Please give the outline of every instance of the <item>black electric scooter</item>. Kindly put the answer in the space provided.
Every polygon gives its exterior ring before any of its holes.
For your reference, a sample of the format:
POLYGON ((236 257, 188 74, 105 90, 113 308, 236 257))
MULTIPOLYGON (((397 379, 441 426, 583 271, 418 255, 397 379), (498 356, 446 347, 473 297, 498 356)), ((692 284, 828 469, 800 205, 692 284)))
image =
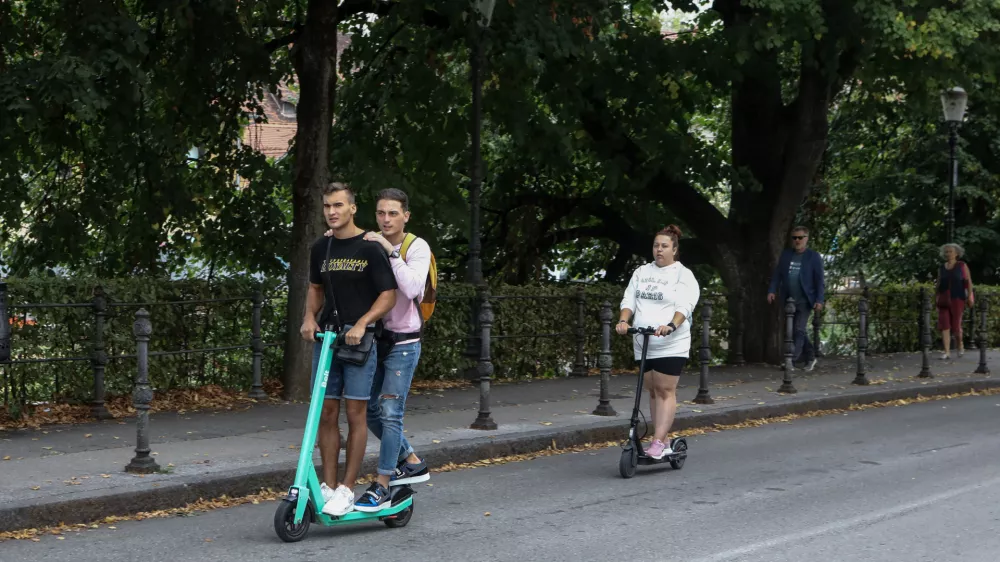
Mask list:
MULTIPOLYGON (((670 444, 672 452, 660 459, 656 459, 647 455, 643 450, 641 441, 646 435, 646 430, 639 436, 637 429, 640 412, 640 407, 647 350, 650 336, 654 334, 656 329, 652 327, 639 328, 629 327, 627 334, 642 334, 643 342, 637 386, 635 397, 635 402, 631 418, 628 439, 623 446, 623 451, 620 459, 619 468, 621 476, 627 479, 633 477, 638 464, 651 465, 661 464, 669 462, 672 468, 678 470, 683 467, 687 454, 687 443, 685 438, 681 437, 673 439, 670 444)), ((647 431, 649 425, 644 422, 647 431)))

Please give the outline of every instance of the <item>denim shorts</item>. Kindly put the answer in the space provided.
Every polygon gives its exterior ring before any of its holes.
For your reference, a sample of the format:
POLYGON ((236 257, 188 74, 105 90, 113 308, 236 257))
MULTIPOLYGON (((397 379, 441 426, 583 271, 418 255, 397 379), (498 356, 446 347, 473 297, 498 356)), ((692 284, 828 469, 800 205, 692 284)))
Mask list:
MULTIPOLYGON (((334 359, 331 363, 330 371, 326 388, 325 399, 369 400, 377 363, 377 353, 373 347, 365 364, 361 366, 347 363, 334 359)), ((314 346, 310 386, 311 390, 314 383, 322 349, 322 342, 317 342, 314 346)))

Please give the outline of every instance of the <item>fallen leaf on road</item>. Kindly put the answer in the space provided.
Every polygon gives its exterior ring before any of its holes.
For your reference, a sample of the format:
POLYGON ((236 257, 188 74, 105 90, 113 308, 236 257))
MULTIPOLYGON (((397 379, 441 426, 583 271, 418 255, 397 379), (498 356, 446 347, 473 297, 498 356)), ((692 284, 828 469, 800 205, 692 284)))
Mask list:
POLYGON ((101 474, 101 477, 104 478, 109 478, 112 476, 108 474, 101 474))
POLYGON ((299 447, 295 445, 294 445, 289 445, 288 448, 291 449, 295 449, 299 447))
POLYGON ((65 537, 63 536, 57 536, 56 539, 59 540, 65 540, 65 537))
POLYGON ((8 456, 4 456, 2 459, 3 461, 7 461, 11 460, 11 458, 8 454, 8 456))
POLYGON ((549 426, 552 425, 552 422, 540 422, 541 425, 549 426))
POLYGON ((702 410, 693 409, 692 411, 696 413, 702 413, 702 410))
POLYGON ((432 440, 432 443, 437 444, 441 443, 441 440, 434 439, 436 440, 432 440))
POLYGON ((263 456, 261 457, 267 457, 270 455, 266 453, 265 453, 261 455, 263 456))
POLYGON ((92 437, 92 434, 88 434, 90 433, 84 435, 84 438, 88 438, 92 437))
POLYGON ((46 446, 48 447, 41 447, 46 450, 50 450, 53 448, 50 446, 46 446))
POLYGON ((32 486, 31 488, 32 490, 36 490, 36 491, 40 489, 40 486, 32 486))
POLYGON ((490 512, 486 512, 485 511, 484 516, 488 517, 492 515, 491 514, 490 512))

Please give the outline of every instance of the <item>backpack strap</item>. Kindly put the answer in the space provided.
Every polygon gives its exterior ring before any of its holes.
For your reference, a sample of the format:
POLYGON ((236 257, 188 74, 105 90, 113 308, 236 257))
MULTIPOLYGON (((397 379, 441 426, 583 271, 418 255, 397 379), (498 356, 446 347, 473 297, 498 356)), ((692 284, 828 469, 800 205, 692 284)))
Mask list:
POLYGON ((410 233, 406 233, 402 242, 400 250, 400 257, 405 261, 406 255, 409 248, 412 244, 417 238, 414 234, 410 233))

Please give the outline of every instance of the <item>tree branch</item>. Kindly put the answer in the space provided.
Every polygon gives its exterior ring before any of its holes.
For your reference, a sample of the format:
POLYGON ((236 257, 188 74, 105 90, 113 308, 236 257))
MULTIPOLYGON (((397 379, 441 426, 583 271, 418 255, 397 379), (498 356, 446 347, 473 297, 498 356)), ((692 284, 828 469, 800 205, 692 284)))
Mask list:
POLYGON ((264 48, 270 53, 296 42, 301 35, 302 31, 302 25, 296 25, 294 31, 265 43, 264 48))
POLYGON ((645 173, 654 172, 652 176, 643 186, 644 191, 656 201, 662 204, 680 217, 688 217, 687 224, 704 238, 717 241, 724 239, 728 228, 725 216, 689 183, 671 176, 661 169, 646 169, 646 154, 612 119, 595 109, 603 105, 591 95, 587 95, 590 108, 583 112, 580 119, 587 134, 604 150, 606 156, 625 164, 624 168, 631 177, 638 177, 645 173))
MULTIPOLYGON (((346 0, 338 7, 338 23, 351 17, 362 14, 368 14, 383 17, 388 15, 401 3, 396 0, 387 1, 383 0, 346 0)), ((450 25, 449 19, 436 11, 424 9, 421 15, 422 22, 429 27, 441 29, 447 29, 450 25)))

